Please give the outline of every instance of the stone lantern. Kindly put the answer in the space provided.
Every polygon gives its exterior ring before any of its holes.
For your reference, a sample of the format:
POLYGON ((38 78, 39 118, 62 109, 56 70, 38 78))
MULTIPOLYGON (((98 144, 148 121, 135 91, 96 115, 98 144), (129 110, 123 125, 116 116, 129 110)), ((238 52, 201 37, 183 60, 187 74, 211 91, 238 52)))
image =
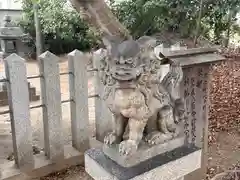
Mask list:
MULTIPOLYGON (((1 46, 0 55, 0 59, 3 59, 10 55, 10 54, 15 53, 19 55, 20 56, 24 56, 24 44, 22 43, 22 39, 26 36, 23 32, 20 27, 18 27, 11 22, 11 17, 9 16, 5 16, 4 18, 4 22, 5 22, 1 28, 0 26, 0 38, 1 46)), ((5 82, 0 82, 0 106, 4 106, 8 105, 8 98, 7 93, 8 95, 7 88, 7 83, 5 82)), ((30 82, 29 84, 29 95, 30 101, 38 101, 40 98, 40 96, 36 94, 36 88, 31 86, 30 82)), ((6 78, 5 73, 0 71, 0 79, 4 79, 6 78)))
POLYGON ((13 53, 15 53, 21 56, 22 54, 21 48, 23 45, 21 40, 25 35, 21 29, 22 28, 18 27, 11 22, 11 17, 7 15, 4 18, 4 23, 2 27, 0 27, 0 36, 1 48, 0 57, 3 58, 7 57, 8 56, 13 53))

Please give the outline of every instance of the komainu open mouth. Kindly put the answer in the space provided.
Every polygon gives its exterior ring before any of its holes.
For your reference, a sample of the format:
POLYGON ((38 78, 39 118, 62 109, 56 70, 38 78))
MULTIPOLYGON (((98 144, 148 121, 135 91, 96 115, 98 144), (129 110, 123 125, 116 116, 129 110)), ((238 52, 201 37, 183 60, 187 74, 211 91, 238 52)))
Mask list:
POLYGON ((131 68, 121 67, 117 66, 119 67, 116 67, 112 73, 113 78, 118 79, 116 80, 126 81, 131 80, 136 78, 136 70, 131 68))

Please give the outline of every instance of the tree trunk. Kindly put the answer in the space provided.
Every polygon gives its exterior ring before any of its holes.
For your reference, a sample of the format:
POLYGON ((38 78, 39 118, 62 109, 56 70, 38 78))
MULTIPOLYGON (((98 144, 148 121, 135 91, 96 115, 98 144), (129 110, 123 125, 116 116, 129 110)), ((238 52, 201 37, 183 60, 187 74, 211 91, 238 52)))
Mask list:
POLYGON ((194 40, 194 45, 196 46, 197 45, 197 41, 199 36, 201 27, 202 13, 203 4, 203 0, 200 0, 200 7, 197 21, 197 25, 196 32, 194 40))
POLYGON ((225 47, 228 47, 229 46, 230 36, 231 29, 232 23, 232 12, 233 11, 229 10, 228 15, 228 19, 227 26, 228 26, 226 38, 224 44, 225 47))
POLYGON ((34 11, 34 19, 36 34, 36 51, 37 59, 38 59, 42 52, 42 47, 41 32, 40 23, 38 15, 38 8, 39 8, 38 4, 34 3, 33 7, 34 11))
POLYGON ((100 29, 101 33, 105 35, 109 35, 118 36, 127 39, 131 38, 131 36, 129 32, 118 20, 113 14, 108 6, 104 1, 105 0, 70 0, 73 5, 77 11, 83 15, 84 15, 85 20, 87 20, 89 24, 90 24, 99 29, 100 29))

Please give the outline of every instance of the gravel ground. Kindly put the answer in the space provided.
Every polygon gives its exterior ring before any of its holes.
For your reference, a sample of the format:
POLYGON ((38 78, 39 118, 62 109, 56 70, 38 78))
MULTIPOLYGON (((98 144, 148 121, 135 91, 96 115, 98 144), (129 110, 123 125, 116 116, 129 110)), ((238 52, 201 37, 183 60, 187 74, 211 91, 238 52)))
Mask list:
POLYGON ((33 180, 94 180, 84 171, 84 167, 80 166, 74 166, 72 167, 71 167, 67 169, 60 172, 58 172, 48 175, 48 176, 35 179, 33 180))

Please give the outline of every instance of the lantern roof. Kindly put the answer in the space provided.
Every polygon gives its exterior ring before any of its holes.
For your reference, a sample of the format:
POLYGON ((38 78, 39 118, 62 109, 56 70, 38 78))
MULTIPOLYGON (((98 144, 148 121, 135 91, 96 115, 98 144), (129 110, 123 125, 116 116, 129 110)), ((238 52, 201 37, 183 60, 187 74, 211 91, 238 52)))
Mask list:
POLYGON ((24 36, 25 36, 25 35, 21 28, 17 26, 13 23, 12 22, 11 16, 7 15, 6 15, 3 20, 4 20, 4 23, 2 27, 0 27, 0 38, 3 39, 18 39, 24 36))

